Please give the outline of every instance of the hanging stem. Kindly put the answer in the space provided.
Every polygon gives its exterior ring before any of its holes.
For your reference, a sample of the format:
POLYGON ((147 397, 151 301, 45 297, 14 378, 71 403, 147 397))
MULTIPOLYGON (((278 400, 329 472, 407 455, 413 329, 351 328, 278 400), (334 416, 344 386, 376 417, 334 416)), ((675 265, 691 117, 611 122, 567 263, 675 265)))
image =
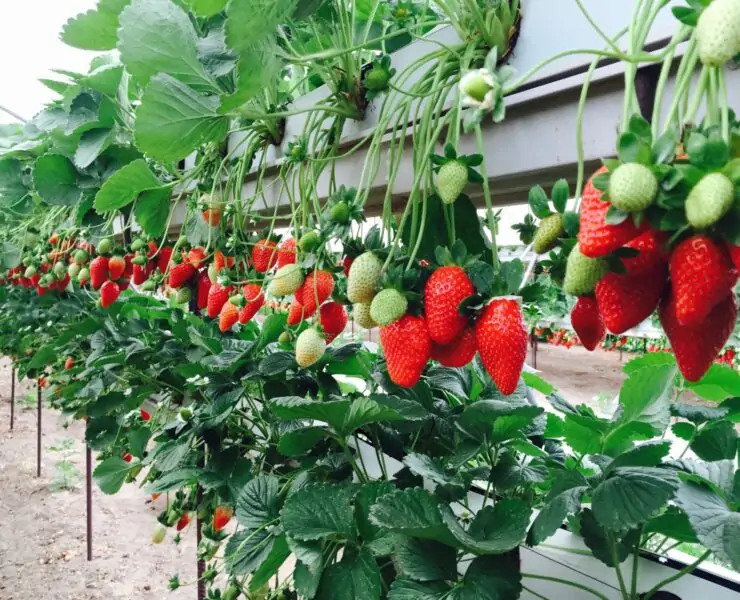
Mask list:
MULTIPOLYGON (((484 198, 486 206, 488 223, 491 235, 492 266, 497 269, 499 265, 496 237, 495 217, 493 211, 491 195, 486 167, 485 160, 481 163, 480 169, 483 180, 483 186, 484 198)), ((479 124, 475 129, 477 153, 484 155, 482 134, 479 124)))

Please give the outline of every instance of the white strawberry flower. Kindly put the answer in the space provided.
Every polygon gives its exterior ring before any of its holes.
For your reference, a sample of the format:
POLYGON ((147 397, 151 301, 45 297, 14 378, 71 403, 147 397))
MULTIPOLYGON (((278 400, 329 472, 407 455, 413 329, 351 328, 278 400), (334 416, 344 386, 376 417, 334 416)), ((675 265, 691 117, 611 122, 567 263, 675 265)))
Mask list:
POLYGON ((493 108, 495 97, 495 89, 497 84, 492 73, 487 68, 481 68, 466 73, 461 79, 459 85, 463 106, 477 108, 481 110, 488 111, 493 108))

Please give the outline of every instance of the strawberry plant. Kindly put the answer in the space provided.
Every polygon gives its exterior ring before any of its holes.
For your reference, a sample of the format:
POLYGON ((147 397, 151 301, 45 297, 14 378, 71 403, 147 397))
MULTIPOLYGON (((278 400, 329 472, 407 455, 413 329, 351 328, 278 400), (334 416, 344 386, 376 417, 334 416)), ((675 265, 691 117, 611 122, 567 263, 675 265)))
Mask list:
MULTIPOLYGON (((556 57, 519 76, 507 63, 519 36, 522 13, 519 0, 421 2, 100 0, 96 9, 69 19, 61 38, 72 47, 116 53, 94 58, 88 73, 64 73, 46 84, 61 95, 23 128, 0 138, 0 350, 12 359, 20 377, 48 382, 50 402, 71 418, 85 419, 86 443, 97 453, 96 482, 109 495, 132 483, 168 499, 152 528, 152 543, 179 542, 183 531, 198 530, 199 592, 212 600, 244 598, 514 600, 537 581, 583 589, 575 580, 521 568, 520 546, 544 544, 566 521, 595 558, 612 568, 622 599, 648 598, 674 578, 649 588, 634 568, 628 581, 621 563, 662 539, 703 544, 706 550, 688 573, 710 554, 739 569, 736 469, 739 377, 727 341, 735 327, 738 253, 738 123, 727 102, 725 63, 738 53, 737 0, 694 0, 671 9, 680 22, 668 46, 651 53, 642 50, 664 0, 640 1, 621 48, 621 34, 590 54, 624 63, 626 97, 613 157, 587 179, 581 147, 573 204, 567 180, 528 193, 531 215, 516 230, 543 260, 530 270, 521 259, 502 260, 485 134, 506 117, 506 100, 556 57), (571 322, 585 347, 632 348, 624 333, 656 313, 669 342, 627 363, 617 412, 605 419, 525 369, 529 329, 556 344, 578 343, 571 331, 536 331, 537 319, 571 311, 571 322), (654 115, 638 115, 634 81, 638 65, 659 64, 654 115), (453 42, 431 44, 412 62, 395 53, 441 24, 454 29, 453 42), (379 330, 379 344, 348 341, 351 326, 379 330), (670 98, 665 93, 679 43, 687 40, 670 98), (687 390, 715 403, 710 409, 680 402, 687 390), (358 180, 340 184, 350 160, 358 163, 358 180)), ((578 117, 578 146, 592 70, 586 76, 578 117)))

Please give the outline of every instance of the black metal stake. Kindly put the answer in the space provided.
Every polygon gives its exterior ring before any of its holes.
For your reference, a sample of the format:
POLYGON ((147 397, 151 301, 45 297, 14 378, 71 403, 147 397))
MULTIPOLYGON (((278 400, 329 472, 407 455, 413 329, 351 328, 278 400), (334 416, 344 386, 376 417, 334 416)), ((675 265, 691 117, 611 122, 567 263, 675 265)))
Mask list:
POLYGON ((11 390, 11 398, 10 421, 10 430, 12 431, 14 427, 15 398, 15 379, 16 377, 15 372, 15 368, 13 365, 12 369, 11 390))
POLYGON ((92 548, 93 540, 92 517, 92 455, 91 448, 86 444, 86 489, 87 533, 87 560, 92 562, 92 548))
MULTIPOLYGON (((206 583, 204 579, 205 569, 205 560, 197 559, 197 576, 198 580, 197 587, 197 600, 206 600, 206 583)), ((202 540, 202 531, 203 523, 200 514, 200 509, 203 499, 202 487, 198 486, 196 500, 198 510, 196 520, 197 542, 197 548, 199 548, 202 540)))
POLYGON ((41 478, 41 464, 42 442, 42 402, 41 381, 39 377, 37 381, 37 477, 41 478))

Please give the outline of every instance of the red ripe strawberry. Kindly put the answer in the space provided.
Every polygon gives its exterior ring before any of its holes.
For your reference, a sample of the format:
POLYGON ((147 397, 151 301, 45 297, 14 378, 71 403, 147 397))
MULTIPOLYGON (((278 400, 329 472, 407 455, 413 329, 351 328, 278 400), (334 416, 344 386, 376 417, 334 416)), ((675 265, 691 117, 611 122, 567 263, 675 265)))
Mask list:
POLYGON ((716 304, 725 298, 737 281, 737 274, 725 248, 721 246, 705 235, 697 234, 683 241, 675 249, 670 260, 670 272, 676 307, 676 314, 680 324, 692 326, 700 324, 716 304))
POLYGON ((593 351, 605 336, 605 327, 596 299, 589 296, 579 297, 571 312, 571 323, 581 342, 588 351, 593 351))
POLYGON ((217 274, 223 270, 232 266, 234 261, 233 257, 226 257, 222 251, 216 250, 214 253, 214 258, 213 260, 214 268, 217 274))
POLYGON ((122 277, 130 279, 133 273, 132 255, 127 253, 124 257, 125 263, 125 268, 122 277))
POLYGON ((680 371, 687 380, 694 382, 700 380, 710 367, 733 331, 738 311, 734 294, 730 293, 712 308, 708 315, 698 325, 688 326, 681 324, 678 317, 678 305, 675 297, 669 294, 664 298, 659 309, 660 322, 671 344, 680 371))
POLYGON ((233 515, 233 510, 231 507, 221 505, 215 508, 212 527, 215 532, 221 531, 230 521, 233 515))
POLYGON ((344 331, 348 321, 348 316, 344 306, 335 302, 329 302, 321 306, 319 313, 319 323, 323 329, 326 337, 326 344, 330 343, 340 334, 344 331))
POLYGON ((225 287, 218 283, 214 283, 209 289, 207 303, 207 313, 209 317, 214 318, 218 316, 224 304, 228 301, 230 296, 233 292, 233 287, 229 286, 225 287))
POLYGON ((297 259, 296 250, 296 239, 290 238, 281 243, 277 252, 277 265, 278 269, 286 265, 295 263, 297 259))
POLYGON ((92 288, 96 290, 100 289, 104 282, 108 281, 108 266, 109 258, 102 256, 98 256, 91 262, 89 270, 90 274, 90 281, 92 288))
POLYGON ((72 369, 74 365, 74 361, 73 357, 70 356, 65 360, 64 367, 67 370, 72 369))
POLYGON ((343 272, 345 276, 349 276, 349 272, 352 264, 354 261, 354 259, 348 256, 344 256, 342 260, 343 272))
POLYGON ((657 306, 666 287, 667 277, 667 267, 663 264, 658 264, 651 271, 639 276, 624 275, 613 273, 607 273, 596 286, 595 293, 600 312, 607 329, 614 334, 620 334, 638 325, 650 316, 657 306))
POLYGON ((330 297, 334 289, 334 280, 332 274, 327 271, 317 270, 308 274, 300 288, 295 293, 296 300, 304 306, 304 317, 309 317, 313 315, 321 304, 330 297))
POLYGON ((118 298, 121 291, 118 284, 110 280, 107 281, 101 286, 100 291, 101 307, 106 308, 113 304, 118 298))
POLYGON ((219 330, 223 333, 229 330, 238 322, 239 316, 239 309, 228 300, 223 306, 219 314, 219 330))
POLYGON ((190 263, 195 269, 199 269, 201 265, 202 265, 206 258, 206 253, 204 248, 200 247, 195 247, 190 250, 184 258, 186 262, 190 263))
POLYGON ((277 261, 277 245, 275 241, 264 239, 257 242, 252 249, 251 258, 254 269, 260 273, 265 273, 274 267, 277 261))
POLYGON ((622 261, 629 275, 640 275, 650 271, 657 265, 662 264, 667 262, 669 257, 666 246, 669 236, 667 232, 651 229, 624 245, 627 247, 639 251, 638 255, 632 258, 624 258, 622 261))
POLYGON ((157 258, 157 267, 162 274, 166 273, 170 263, 173 252, 173 248, 168 246, 162 248, 157 258))
POLYGON ((118 280, 123 274, 125 270, 126 266, 126 262, 124 257, 119 255, 115 255, 109 259, 108 264, 108 268, 109 278, 113 280, 118 280))
POLYGON ((264 305, 265 300, 261 285, 255 284, 247 284, 242 287, 242 294, 246 302, 239 312, 239 322, 244 324, 250 321, 264 305))
POLYGON ((196 273, 196 269, 192 264, 186 263, 178 263, 180 264, 175 264, 170 267, 168 283, 171 288, 178 289, 182 287, 193 278, 196 273))
MULTIPOLYGON (((584 255, 593 258, 606 256, 632 240, 640 234, 640 230, 635 226, 631 217, 617 225, 608 225, 605 220, 610 203, 602 200, 602 192, 594 187, 591 177, 583 191, 580 212, 580 230, 578 236, 579 248, 584 255)), ((594 177, 606 171, 604 166, 594 173, 594 177)))
POLYGON ((133 265, 133 269, 132 276, 134 285, 140 285, 144 283, 148 278, 148 271, 147 267, 138 265, 133 265))
POLYGON ((736 270, 740 271, 740 246, 735 245, 727 242, 726 247, 732 262, 736 270))
POLYGON ((516 390, 526 357, 527 349, 527 335, 524 327, 519 298, 510 297, 497 297, 485 308, 475 324, 476 340, 480 356, 484 366, 499 390, 505 395, 510 395, 516 390))
POLYGON ((413 387, 418 382, 431 354, 432 342, 424 318, 408 314, 387 326, 380 327, 380 340, 386 359, 388 375, 395 384, 404 387, 413 387))
POLYGON ((293 326, 297 325, 303 321, 304 315, 304 309, 302 305, 295 299, 290 305, 287 320, 287 326, 293 326))
POLYGON ((186 513, 184 513, 180 518, 177 523, 176 525, 176 529, 177 531, 181 531, 187 527, 190 524, 191 520, 190 516, 186 513))
POLYGON ((145 410, 141 409, 140 410, 140 415, 142 419, 143 420, 148 422, 151 418, 151 417, 150 413, 145 410))
POLYGON ((435 270, 426 282, 424 293, 424 312, 431 339, 438 344, 449 344, 461 334, 468 324, 468 318, 459 312, 458 308, 461 302, 476 292, 469 277, 460 266, 444 266, 435 270))
POLYGON ((449 344, 445 345, 438 344, 433 342, 431 353, 431 358, 437 361, 444 366, 453 368, 462 367, 470 363, 473 359, 477 351, 477 348, 474 329, 468 326, 459 337, 449 344))
POLYGON ((208 305, 209 293, 212 285, 206 269, 198 275, 197 286, 197 308, 204 311, 208 305))
POLYGON ((218 208, 210 208, 203 211, 202 213, 204 221, 211 226, 216 227, 219 225, 222 219, 222 211, 218 208))
POLYGON ((122 458, 125 462, 129 463, 132 461, 133 457, 131 454, 127 452, 123 452, 122 454, 122 458))
POLYGON ((153 241, 150 241, 147 243, 148 249, 146 257, 150 259, 157 253, 158 247, 157 243, 153 241))

